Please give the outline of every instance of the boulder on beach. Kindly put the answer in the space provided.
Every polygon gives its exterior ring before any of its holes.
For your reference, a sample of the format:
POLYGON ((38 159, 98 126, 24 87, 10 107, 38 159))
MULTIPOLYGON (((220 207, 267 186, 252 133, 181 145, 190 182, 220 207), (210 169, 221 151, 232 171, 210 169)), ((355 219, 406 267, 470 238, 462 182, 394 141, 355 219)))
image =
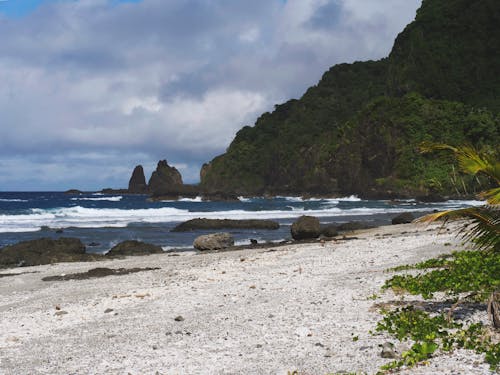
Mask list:
POLYGON ((359 230, 374 228, 372 227, 374 226, 363 222, 359 222, 353 221, 354 222, 350 222, 341 224, 337 227, 338 231, 343 232, 347 232, 359 230))
POLYGON ((148 189, 148 186, 147 186, 143 168, 142 165, 137 165, 134 169, 131 177, 129 181, 128 190, 131 193, 139 194, 143 193, 147 193, 148 189))
POLYGON ((195 218, 182 223, 173 228, 171 232, 182 232, 196 230, 232 229, 250 229, 273 230, 279 229, 279 223, 269 220, 260 220, 256 219, 248 220, 213 219, 195 218))
POLYGON ((415 219, 414 215, 408 212, 404 213, 402 213, 398 215, 392 219, 392 223, 393 225, 402 224, 406 224, 410 223, 415 219))
POLYGON ((319 220, 315 217, 309 216, 301 216, 292 224, 291 231, 292 239, 296 240, 315 239, 319 237, 321 233, 321 228, 319 220))
POLYGON ((234 240, 233 236, 229 233, 217 233, 213 234, 204 235, 200 236, 195 239, 193 245, 195 249, 203 251, 204 250, 218 250, 225 249, 234 245, 234 240))
POLYGON ((18 243, 14 245, 7 246, 0 250, 0 266, 10 267, 17 266, 31 266, 63 262, 90 261, 101 257, 95 254, 86 254, 85 250, 85 246, 79 239, 62 237, 58 239, 42 238, 18 243))
POLYGON ((159 246, 142 242, 135 240, 128 240, 120 243, 112 248, 106 255, 110 257, 117 256, 128 256, 147 255, 151 254, 164 253, 163 249, 159 246))
POLYGON ((334 224, 327 224, 329 225, 322 226, 321 229, 321 235, 329 238, 334 237, 338 235, 338 227, 334 224))

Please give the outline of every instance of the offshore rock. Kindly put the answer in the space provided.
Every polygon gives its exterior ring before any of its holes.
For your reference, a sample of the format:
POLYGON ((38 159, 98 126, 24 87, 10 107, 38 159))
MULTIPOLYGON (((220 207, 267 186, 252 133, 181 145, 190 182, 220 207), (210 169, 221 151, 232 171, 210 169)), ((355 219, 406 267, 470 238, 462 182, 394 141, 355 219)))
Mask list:
POLYGON ((146 255, 158 253, 163 253, 163 249, 159 246, 138 241, 134 240, 128 240, 120 243, 112 248, 106 255, 111 257, 114 256, 127 256, 146 255))
POLYGON ((225 249, 234 245, 234 239, 230 233, 216 233, 214 234, 204 235, 197 237, 194 241, 193 246, 198 250, 218 250, 225 249))
POLYGON ((251 220, 241 220, 219 219, 208 219, 199 218, 195 219, 189 220, 178 225, 171 232, 183 232, 203 229, 207 230, 220 229, 252 229, 275 230, 280 228, 279 223, 269 220, 259 220, 255 219, 251 220))
POLYGON ((143 168, 142 165, 137 165, 134 169, 131 177, 129 181, 128 190, 131 193, 141 194, 142 193, 147 193, 148 189, 148 186, 147 186, 143 168))
POLYGON ((293 223, 291 229, 291 234, 293 239, 296 240, 315 239, 319 237, 321 233, 321 228, 319 220, 315 217, 309 216, 301 216, 298 220, 293 223))
POLYGON ((7 246, 0 250, 0 266, 12 267, 17 266, 32 266, 62 262, 90 261, 100 259, 100 255, 85 253, 85 245, 79 239, 62 237, 56 240, 48 238, 44 238, 28 241, 24 241, 14 245, 7 246))
POLYGON ((169 166, 166 160, 162 160, 158 162, 156 170, 152 174, 148 184, 149 191, 155 196, 166 195, 173 195, 173 193, 178 193, 182 192, 184 186, 183 184, 182 177, 178 170, 174 167, 169 166))

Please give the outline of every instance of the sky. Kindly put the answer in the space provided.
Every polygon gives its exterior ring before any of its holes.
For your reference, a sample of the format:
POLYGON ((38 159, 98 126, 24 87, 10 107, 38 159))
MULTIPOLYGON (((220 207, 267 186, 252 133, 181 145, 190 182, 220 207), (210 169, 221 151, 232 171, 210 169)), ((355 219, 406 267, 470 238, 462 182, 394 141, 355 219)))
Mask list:
POLYGON ((148 180, 158 161, 164 159, 178 168, 187 183, 198 183, 201 164, 224 152, 240 127, 254 124, 259 115, 292 98, 299 98, 309 86, 315 85, 328 68, 339 63, 382 58, 389 54, 395 38, 413 18, 422 0, 77 0, 0 0, 0 191, 56 191, 74 188, 85 190, 126 187, 134 166, 142 163, 148 180))

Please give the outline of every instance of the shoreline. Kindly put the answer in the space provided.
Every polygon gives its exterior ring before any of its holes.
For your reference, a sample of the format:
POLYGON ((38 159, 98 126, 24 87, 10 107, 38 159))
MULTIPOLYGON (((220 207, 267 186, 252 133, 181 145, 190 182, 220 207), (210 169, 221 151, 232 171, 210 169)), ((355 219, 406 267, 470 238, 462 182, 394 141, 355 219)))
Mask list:
MULTIPOLYGON (((349 241, 284 245, 278 248, 265 248, 173 256, 162 254, 86 263, 64 263, 9 270, 21 274, 0 278, 0 372, 7 374, 128 373, 252 374, 272 373, 279 374, 296 371, 300 374, 347 372, 374 373, 389 360, 381 358, 379 345, 391 340, 385 335, 370 335, 381 315, 372 306, 402 299, 389 291, 382 293, 380 288, 391 273, 386 270, 399 265, 414 263, 459 249, 461 244, 453 232, 439 231, 440 225, 430 226, 408 224, 381 227, 356 232, 356 240, 349 241), (46 277, 84 272, 96 267, 129 268, 159 267, 159 269, 85 280, 41 281, 46 277)), ((433 358, 429 367, 412 369, 409 373, 466 373, 489 374, 488 367, 473 353, 458 353, 433 358)), ((420 298, 405 296, 406 301, 420 298)))

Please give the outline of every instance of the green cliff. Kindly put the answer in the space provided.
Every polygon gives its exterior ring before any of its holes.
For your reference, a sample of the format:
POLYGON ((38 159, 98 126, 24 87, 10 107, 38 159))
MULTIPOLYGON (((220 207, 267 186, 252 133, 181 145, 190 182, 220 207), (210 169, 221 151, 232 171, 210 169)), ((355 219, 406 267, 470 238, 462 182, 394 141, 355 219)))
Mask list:
POLYGON ((452 161, 445 163, 417 153, 417 145, 423 141, 436 141, 454 144, 471 143, 478 146, 489 146, 496 151, 500 140, 500 40, 500 3, 490 0, 467 1, 463 0, 424 0, 415 20, 397 38, 390 56, 382 60, 337 65, 325 73, 318 84, 308 89, 302 98, 277 106, 273 112, 263 114, 254 126, 241 129, 225 153, 203 166, 201 173, 201 187, 208 191, 223 191, 241 194, 347 194, 354 193, 366 196, 441 194, 465 192, 468 181, 458 181, 453 171, 452 161))

